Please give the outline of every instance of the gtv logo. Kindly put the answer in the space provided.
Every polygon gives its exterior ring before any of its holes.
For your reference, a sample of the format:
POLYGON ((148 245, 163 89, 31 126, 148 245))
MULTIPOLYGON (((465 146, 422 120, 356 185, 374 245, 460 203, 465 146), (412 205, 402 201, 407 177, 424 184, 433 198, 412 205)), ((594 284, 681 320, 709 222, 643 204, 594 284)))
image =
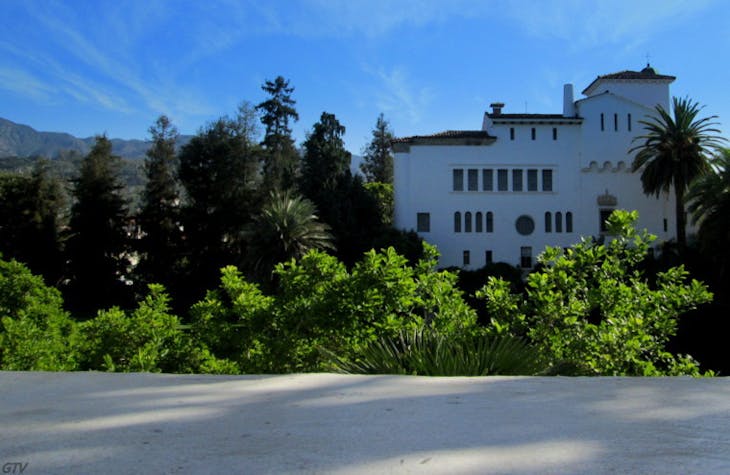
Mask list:
POLYGON ((7 462, 2 467, 2 474, 22 474, 27 467, 29 463, 27 462, 23 463, 19 462, 7 462))

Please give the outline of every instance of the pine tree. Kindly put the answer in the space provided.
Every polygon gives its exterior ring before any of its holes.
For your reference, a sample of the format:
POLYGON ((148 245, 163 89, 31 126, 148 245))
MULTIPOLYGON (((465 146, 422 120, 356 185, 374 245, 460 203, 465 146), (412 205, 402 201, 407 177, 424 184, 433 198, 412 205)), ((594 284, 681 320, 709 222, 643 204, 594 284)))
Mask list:
POLYGON ((270 95, 269 99, 257 105, 255 110, 262 111, 261 121, 265 126, 265 135, 262 144, 265 150, 263 158, 264 186, 267 190, 282 190, 291 188, 295 184, 298 168, 299 156, 295 147, 289 126, 290 121, 296 121, 300 118, 294 106, 296 102, 290 97, 294 90, 283 77, 279 76, 273 81, 267 80, 261 88, 270 95))
POLYGON ((372 132, 373 137, 371 141, 363 151, 364 159, 360 166, 361 170, 365 175, 367 181, 372 182, 393 183, 393 159, 391 143, 394 137, 393 133, 390 129, 388 121, 384 119, 384 115, 381 113, 378 118, 375 127, 372 132))
POLYGON ((128 304, 129 290, 124 281, 128 271, 128 228, 127 203, 122 194, 124 187, 119 177, 121 159, 111 153, 112 143, 104 136, 97 136, 95 145, 82 162, 79 177, 73 181, 73 196, 75 200, 71 210, 70 231, 67 243, 67 258, 69 262, 70 281, 66 301, 72 310, 82 317, 89 317, 98 309, 128 304))
POLYGON ((177 178, 177 161, 175 153, 175 146, 178 135, 177 130, 166 116, 161 115, 149 130, 152 140, 152 147, 148 150, 144 170, 147 180, 142 197, 141 209, 138 215, 137 223, 141 231, 141 238, 136 242, 140 261, 136 269, 138 284, 163 283, 168 289, 174 287, 181 243, 180 202, 179 186, 177 178))

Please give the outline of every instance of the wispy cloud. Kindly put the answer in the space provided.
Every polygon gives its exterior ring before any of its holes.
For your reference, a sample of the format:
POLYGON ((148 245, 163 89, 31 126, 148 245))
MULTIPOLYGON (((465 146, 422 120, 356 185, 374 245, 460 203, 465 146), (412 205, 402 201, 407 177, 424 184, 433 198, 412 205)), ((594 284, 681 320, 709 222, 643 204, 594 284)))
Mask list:
POLYGON ((494 10, 522 27, 527 34, 542 38, 556 38, 566 40, 573 49, 580 50, 602 44, 617 44, 634 46, 643 42, 656 31, 669 28, 675 23, 686 21, 687 16, 708 8, 713 4, 716 0, 697 0, 690 2, 679 0, 645 0, 638 2, 633 0, 599 1, 571 0, 503 0, 494 10))
POLYGON ((55 88, 28 72, 23 70, 12 68, 0 67, 0 88, 11 91, 20 95, 30 97, 39 102, 45 102, 49 100, 55 92, 55 88))
POLYGON ((396 118, 400 117, 414 124, 419 123, 433 96, 432 90, 425 86, 417 86, 415 81, 411 79, 405 69, 401 67, 396 67, 389 70, 381 69, 373 70, 366 68, 367 72, 375 77, 377 83, 373 91, 374 101, 379 111, 396 118))

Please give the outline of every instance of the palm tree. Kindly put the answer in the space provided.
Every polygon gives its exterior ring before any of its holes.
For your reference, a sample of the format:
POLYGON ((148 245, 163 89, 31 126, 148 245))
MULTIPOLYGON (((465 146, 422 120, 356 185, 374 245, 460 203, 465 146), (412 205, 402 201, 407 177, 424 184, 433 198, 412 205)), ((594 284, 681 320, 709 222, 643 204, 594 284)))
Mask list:
POLYGON ((707 159, 708 152, 719 147, 724 139, 715 134, 721 133, 712 121, 716 116, 696 118, 702 107, 687 98, 679 99, 675 97, 673 101, 673 116, 660 105, 656 106, 656 115, 639 122, 644 125, 646 133, 633 139, 638 145, 630 149, 629 153, 637 152, 633 164, 633 172, 642 169, 641 179, 644 193, 648 195, 654 194, 658 197, 661 192, 668 192, 673 187, 676 201, 675 205, 677 240, 680 250, 685 248, 686 242, 685 194, 690 183, 710 170, 707 159))
POLYGON ((274 191, 260 213, 246 232, 248 238, 250 259, 257 274, 266 279, 270 278, 271 271, 277 263, 286 261, 293 258, 298 259, 312 249, 334 250, 333 239, 329 231, 329 226, 318 221, 314 204, 309 200, 293 194, 288 191, 282 192, 274 191))
POLYGON ((692 214, 693 221, 699 224, 699 236, 702 246, 708 250, 712 250, 714 255, 719 259, 724 255, 726 260, 730 256, 726 248, 730 238, 730 149, 726 148, 721 150, 710 160, 711 172, 698 178, 691 186, 687 195, 688 209, 692 214))

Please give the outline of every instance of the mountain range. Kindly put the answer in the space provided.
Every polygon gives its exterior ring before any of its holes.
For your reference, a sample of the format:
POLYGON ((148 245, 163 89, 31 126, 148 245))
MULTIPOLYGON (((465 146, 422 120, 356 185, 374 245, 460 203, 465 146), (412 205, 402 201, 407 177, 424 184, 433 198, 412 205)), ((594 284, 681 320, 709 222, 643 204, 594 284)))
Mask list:
MULTIPOLYGON (((78 138, 67 133, 55 132, 41 132, 27 125, 18 124, 0 117, 0 157, 20 157, 41 156, 52 159, 57 158, 61 153, 70 151, 85 155, 89 152, 95 141, 95 137, 78 138)), ((132 160, 143 159, 151 144, 149 141, 116 139, 110 139, 112 146, 112 152, 116 155, 132 160)), ((182 146, 190 140, 192 136, 186 135, 181 135, 178 140, 178 146, 182 146)))

